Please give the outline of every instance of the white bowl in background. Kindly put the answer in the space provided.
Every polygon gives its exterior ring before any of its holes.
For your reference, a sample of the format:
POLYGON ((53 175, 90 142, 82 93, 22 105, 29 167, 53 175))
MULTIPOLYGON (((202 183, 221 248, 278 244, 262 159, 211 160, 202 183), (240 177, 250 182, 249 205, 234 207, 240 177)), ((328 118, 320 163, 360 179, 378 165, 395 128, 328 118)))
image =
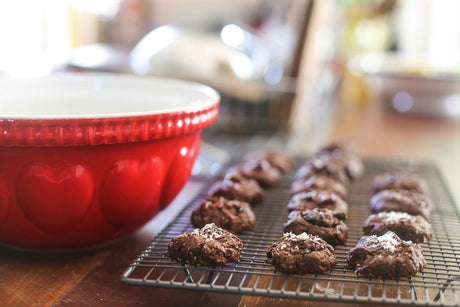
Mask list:
POLYGON ((422 62, 415 60, 410 61, 393 54, 364 54, 353 57, 348 64, 351 72, 363 75, 376 89, 384 104, 398 112, 403 113, 433 116, 460 117, 460 74, 453 72, 437 71, 430 69, 422 62))

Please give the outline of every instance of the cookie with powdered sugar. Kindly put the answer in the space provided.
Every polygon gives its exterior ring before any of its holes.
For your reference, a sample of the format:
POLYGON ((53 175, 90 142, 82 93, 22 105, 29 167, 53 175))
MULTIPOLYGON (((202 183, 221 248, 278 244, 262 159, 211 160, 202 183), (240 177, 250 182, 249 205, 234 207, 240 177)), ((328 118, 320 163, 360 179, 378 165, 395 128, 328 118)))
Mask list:
POLYGON ((287 221, 284 225, 284 232, 290 232, 297 234, 304 232, 318 236, 333 246, 340 245, 344 245, 348 237, 348 228, 344 222, 345 216, 344 212, 339 212, 324 208, 314 208, 312 209, 308 209, 301 211, 295 210, 290 212, 288 216, 287 221))
POLYGON ((207 266, 224 265, 230 262, 234 262, 238 261, 243 247, 241 240, 235 235, 230 232, 219 227, 211 222, 200 229, 198 228, 192 231, 180 235, 172 239, 168 246, 168 253, 171 258, 185 264, 189 264, 195 266, 207 266))
POLYGON ((411 277, 424 269, 426 262, 423 256, 422 250, 420 246, 410 241, 405 241, 400 238, 393 232, 390 231, 380 236, 373 235, 369 236, 364 236, 360 239, 355 247, 349 250, 347 257, 347 267, 353 269, 357 273, 361 275, 386 279, 394 279, 404 277, 411 277))
POLYGON ((280 272, 288 274, 297 274, 318 273, 330 271, 334 266, 336 260, 333 247, 325 241, 317 236, 305 233, 297 235, 290 233, 284 233, 280 239, 272 244, 267 251, 267 257, 269 262, 280 272))
POLYGON ((391 211, 389 212, 382 212, 370 215, 365 222, 363 226, 363 233, 366 235, 382 235, 389 231, 393 231, 395 233, 402 239, 407 241, 409 240, 416 243, 422 243, 431 240, 433 234, 431 225, 423 216, 419 215, 414 216, 404 212, 391 211))
POLYGON ((234 233, 240 233, 246 230, 250 230, 254 227, 256 219, 249 203, 236 200, 230 200, 223 197, 218 197, 214 196, 208 198, 201 203, 199 207, 192 212, 191 219, 192 225, 195 227, 202 227, 209 223, 213 223, 222 228, 234 233))

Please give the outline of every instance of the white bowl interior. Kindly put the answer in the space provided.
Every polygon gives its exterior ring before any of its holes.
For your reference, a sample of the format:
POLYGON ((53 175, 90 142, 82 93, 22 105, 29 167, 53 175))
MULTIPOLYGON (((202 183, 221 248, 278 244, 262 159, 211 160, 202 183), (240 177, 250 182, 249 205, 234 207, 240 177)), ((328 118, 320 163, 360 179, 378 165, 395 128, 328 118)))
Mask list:
POLYGON ((138 116, 181 111, 193 111, 207 108, 217 103, 219 96, 216 91, 204 85, 180 80, 150 77, 142 77, 127 75, 78 73, 52 75, 44 77, 27 79, 4 77, 0 77, 0 118, 22 119, 101 118, 127 116, 138 116))

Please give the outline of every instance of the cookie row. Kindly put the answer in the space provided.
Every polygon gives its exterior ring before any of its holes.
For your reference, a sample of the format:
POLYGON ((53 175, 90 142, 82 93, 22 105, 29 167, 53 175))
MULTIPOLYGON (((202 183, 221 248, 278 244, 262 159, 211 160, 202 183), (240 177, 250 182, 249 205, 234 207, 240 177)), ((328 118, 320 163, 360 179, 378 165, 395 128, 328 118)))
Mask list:
POLYGON ((284 235, 267 250, 268 261, 273 264, 278 271, 288 274, 295 274, 316 273, 330 271, 335 264, 334 246, 345 244, 348 237, 348 228, 345 223, 348 211, 347 199, 349 183, 363 174, 364 167, 355 149, 350 143, 332 143, 322 148, 309 160, 297 170, 295 180, 291 185, 291 196, 286 208, 290 211, 287 221, 284 225, 284 235))
POLYGON ((242 241, 234 234, 253 229, 256 219, 251 206, 262 202, 264 198, 264 188, 275 187, 279 182, 283 174, 289 172, 293 166, 293 159, 279 150, 268 150, 270 151, 247 153, 239 164, 228 169, 223 179, 216 182, 211 186, 208 192, 208 198, 201 203, 192 213, 191 218, 192 225, 198 229, 181 235, 173 239, 168 246, 168 252, 171 258, 180 262, 195 265, 203 265, 208 266, 221 265, 238 260, 243 247, 242 241))
POLYGON ((284 226, 284 232, 291 232, 298 234, 305 232, 319 236, 333 246, 345 244, 348 237, 348 229, 344 222, 348 213, 348 205, 346 201, 348 194, 348 187, 350 182, 363 174, 364 167, 355 149, 348 143, 332 143, 322 148, 296 172, 296 179, 291 185, 291 196, 286 207, 290 212, 288 219, 284 226), (303 189, 299 190, 300 185, 303 189))
POLYGON ((297 170, 294 181, 291 186, 291 193, 294 194, 316 190, 327 191, 336 194, 345 200, 348 198, 348 187, 351 181, 363 175, 364 169, 363 164, 354 146, 349 143, 343 142, 335 142, 322 147, 316 154, 297 170))
POLYGON ((370 210, 372 214, 365 221, 363 227, 363 236, 354 248, 350 249, 347 256, 347 264, 349 268, 353 269, 359 274, 371 277, 392 278, 409 277, 421 271, 426 265, 421 246, 417 244, 429 241, 432 237, 432 229, 428 220, 432 203, 426 195, 427 189, 426 182, 412 174, 406 173, 385 173, 375 177, 372 186, 374 194, 370 201, 370 210))

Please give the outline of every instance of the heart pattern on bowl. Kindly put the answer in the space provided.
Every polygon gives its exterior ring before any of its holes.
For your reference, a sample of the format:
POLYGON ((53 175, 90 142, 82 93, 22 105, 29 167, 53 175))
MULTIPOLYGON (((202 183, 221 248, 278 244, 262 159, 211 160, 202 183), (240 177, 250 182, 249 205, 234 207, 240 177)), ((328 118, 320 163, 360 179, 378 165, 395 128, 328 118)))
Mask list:
POLYGON ((24 213, 34 225, 46 232, 53 234, 61 234, 69 231, 81 221, 90 206, 92 200, 94 188, 93 179, 89 169, 79 164, 57 167, 39 163, 26 166, 19 178, 17 188, 17 192, 19 203, 24 213))
POLYGON ((120 160, 111 167, 102 185, 100 197, 101 207, 103 213, 109 223, 118 228, 127 227, 131 225, 137 225, 140 219, 146 221, 152 217, 158 210, 165 173, 165 169, 163 161, 157 157, 153 157, 148 159, 140 161, 133 159, 120 160))
POLYGON ((176 169, 181 169, 181 173, 174 172, 170 172, 165 180, 165 184, 164 191, 161 201, 162 209, 166 207, 175 198, 187 181, 189 177, 193 167, 195 159, 198 154, 201 140, 200 138, 196 138, 191 140, 186 146, 181 147, 175 156, 172 163, 176 169))

